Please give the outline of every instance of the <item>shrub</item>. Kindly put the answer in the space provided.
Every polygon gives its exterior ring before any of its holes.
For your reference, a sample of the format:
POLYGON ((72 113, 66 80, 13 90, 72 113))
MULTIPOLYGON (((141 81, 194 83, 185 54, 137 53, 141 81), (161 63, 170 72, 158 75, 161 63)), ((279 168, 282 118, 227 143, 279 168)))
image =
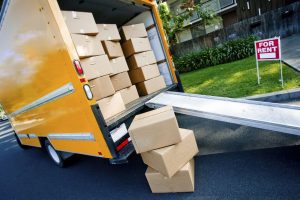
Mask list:
POLYGON ((234 40, 228 41, 218 47, 202 49, 202 50, 196 52, 192 52, 178 58, 174 57, 174 62, 176 67, 179 72, 188 72, 207 67, 239 60, 250 56, 255 53, 254 45, 254 41, 258 39, 254 36, 248 36, 250 37, 234 40))

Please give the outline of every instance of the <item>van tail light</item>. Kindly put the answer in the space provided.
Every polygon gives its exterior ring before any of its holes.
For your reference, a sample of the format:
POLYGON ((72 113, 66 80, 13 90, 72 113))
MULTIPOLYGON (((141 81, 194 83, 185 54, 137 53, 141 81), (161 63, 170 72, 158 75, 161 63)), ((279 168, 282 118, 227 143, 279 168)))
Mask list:
POLYGON ((117 149, 115 150, 119 151, 123 148, 129 143, 129 139, 128 138, 125 140, 115 148, 117 149))
POLYGON ((86 95, 89 100, 93 99, 93 94, 89 85, 87 84, 86 83, 83 87, 84 90, 86 95))
POLYGON ((78 74, 79 75, 83 75, 84 74, 83 67, 82 69, 80 61, 76 60, 74 60, 74 65, 76 70, 78 74))

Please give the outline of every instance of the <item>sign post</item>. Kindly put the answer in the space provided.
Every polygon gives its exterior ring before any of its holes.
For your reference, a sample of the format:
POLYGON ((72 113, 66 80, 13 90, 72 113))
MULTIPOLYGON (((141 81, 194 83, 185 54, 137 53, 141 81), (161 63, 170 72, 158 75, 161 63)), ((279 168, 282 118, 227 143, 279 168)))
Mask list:
POLYGON ((259 85, 261 79, 259 71, 259 61, 264 61, 279 60, 280 64, 280 81, 283 88, 283 82, 284 84, 283 77, 282 63, 281 56, 281 48, 280 37, 274 37, 276 38, 264 39, 266 40, 255 41, 255 45, 256 63, 257 73, 258 83, 259 85))

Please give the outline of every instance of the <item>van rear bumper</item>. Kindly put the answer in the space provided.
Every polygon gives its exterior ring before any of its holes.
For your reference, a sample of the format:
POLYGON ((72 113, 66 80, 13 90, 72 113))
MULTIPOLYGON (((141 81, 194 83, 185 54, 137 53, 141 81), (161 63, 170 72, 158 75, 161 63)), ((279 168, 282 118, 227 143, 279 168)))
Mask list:
POLYGON ((135 150, 132 142, 129 142, 127 145, 118 152, 118 156, 116 158, 110 159, 110 163, 113 164, 121 164, 128 163, 128 157, 133 153, 134 153, 135 150))

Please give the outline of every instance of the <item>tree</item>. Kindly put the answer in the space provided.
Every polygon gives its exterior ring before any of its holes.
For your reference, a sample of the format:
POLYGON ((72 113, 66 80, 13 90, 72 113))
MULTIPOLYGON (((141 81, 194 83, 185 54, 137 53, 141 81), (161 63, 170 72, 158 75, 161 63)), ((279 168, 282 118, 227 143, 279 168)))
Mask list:
POLYGON ((201 9, 202 2, 201 0, 199 4, 195 4, 194 0, 183 0, 180 7, 183 12, 182 13, 177 15, 173 13, 171 13, 168 6, 166 2, 160 2, 159 5, 159 12, 163 23, 163 27, 165 31, 170 45, 173 45, 177 43, 176 33, 177 33, 183 30, 185 21, 189 19, 193 14, 197 13, 200 19, 199 23, 202 25, 209 25, 219 23, 221 18, 213 12, 208 10, 205 10, 201 9))

